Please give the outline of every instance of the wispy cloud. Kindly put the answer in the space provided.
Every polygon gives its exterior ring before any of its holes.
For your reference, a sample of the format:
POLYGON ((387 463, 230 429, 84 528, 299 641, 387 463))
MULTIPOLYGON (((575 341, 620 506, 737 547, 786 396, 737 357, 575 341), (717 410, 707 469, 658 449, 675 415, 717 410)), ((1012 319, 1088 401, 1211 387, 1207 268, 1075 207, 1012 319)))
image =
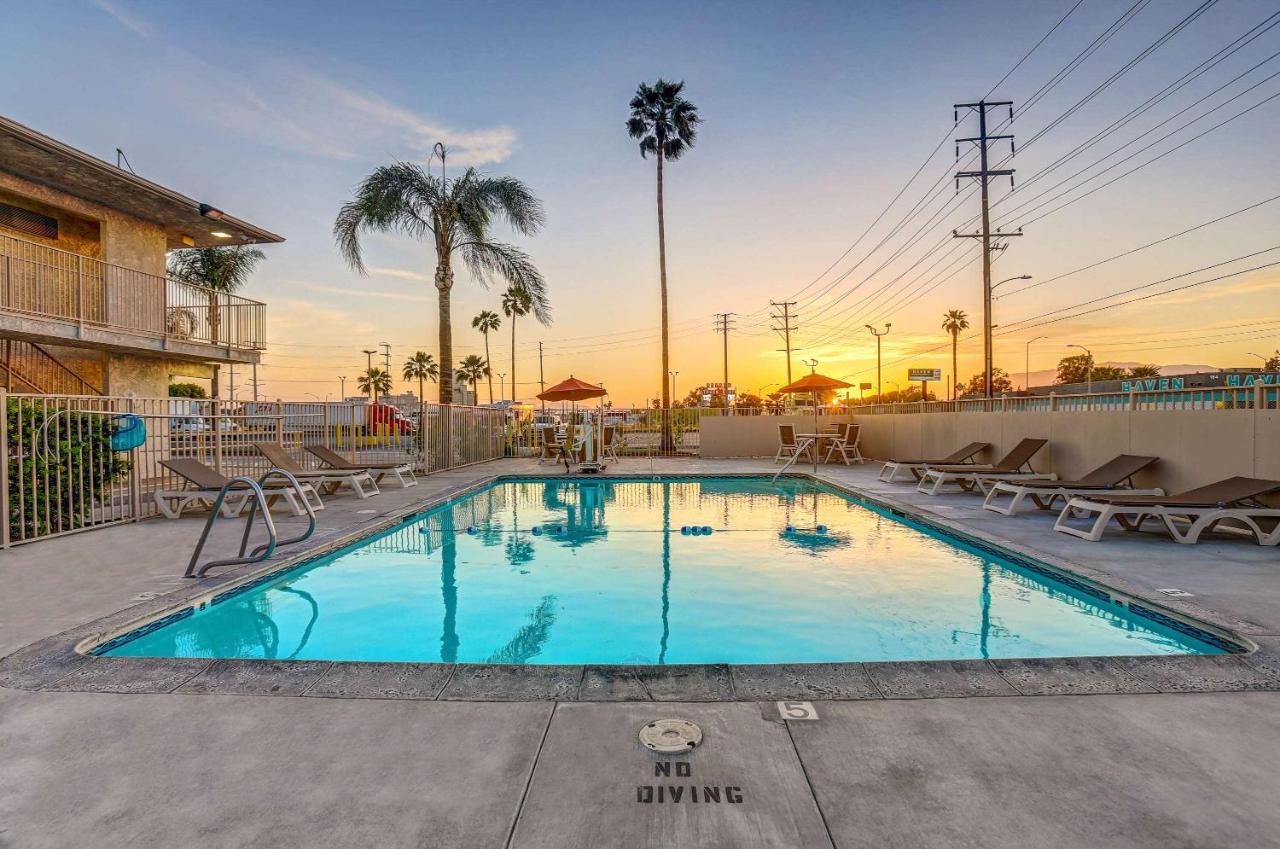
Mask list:
POLYGON ((451 164, 482 165, 507 160, 517 143, 517 134, 510 127, 458 128, 390 100, 374 92, 331 79, 310 68, 264 54, 247 54, 221 67, 179 46, 174 36, 162 33, 118 0, 90 0, 98 8, 130 32, 159 44, 166 72, 159 80, 176 108, 219 128, 271 146, 327 158, 356 160, 394 157, 425 162, 437 141, 449 146, 451 164))
POLYGON ((399 278, 420 281, 432 281, 433 277, 426 274, 409 270, 389 267, 371 266, 367 268, 368 273, 372 275, 399 278))
POLYGON ((391 292, 370 290, 366 288, 352 289, 329 285, 305 283, 302 288, 315 292, 363 298, 368 297, 419 302, 433 300, 423 295, 415 295, 398 292, 391 292))
POLYGON ((91 0, 92 4, 108 15, 115 19, 118 23, 127 29, 144 38, 149 38, 152 34, 151 28, 138 18, 122 9, 115 3, 104 0, 91 0))

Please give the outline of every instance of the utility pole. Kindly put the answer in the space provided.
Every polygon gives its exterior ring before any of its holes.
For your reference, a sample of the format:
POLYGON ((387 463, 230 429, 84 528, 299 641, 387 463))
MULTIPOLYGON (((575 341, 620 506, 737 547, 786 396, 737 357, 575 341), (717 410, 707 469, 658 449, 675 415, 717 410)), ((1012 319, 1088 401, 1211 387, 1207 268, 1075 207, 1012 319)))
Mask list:
POLYGON ((379 343, 383 350, 383 355, 386 373, 389 377, 392 375, 391 362, 391 345, 385 342, 379 343))
POLYGON ((234 401, 236 389, 235 384, 235 365, 234 362, 230 364, 230 400, 234 401))
POLYGON ((252 374, 253 396, 254 402, 258 402, 259 398, 258 388, 259 384, 257 373, 257 367, 258 365, 255 361, 252 365, 252 374))
POLYGON ((791 323, 798 317, 790 312, 790 308, 796 305, 796 302, 778 302, 770 301, 770 305, 776 308, 781 308, 783 314, 772 313, 771 318, 782 323, 782 327, 772 327, 774 331, 782 334, 785 345, 785 349, 786 359, 787 385, 792 382, 792 356, 791 333, 799 329, 791 323))
POLYGON ((731 318, 735 313, 727 312, 716 315, 715 331, 723 334, 723 379, 722 390, 726 411, 731 410, 728 393, 729 384, 728 369, 728 336, 733 323, 731 318))
POLYGON ((1011 155, 1015 152, 1012 134, 988 135, 988 110, 997 107, 1008 107, 1009 121, 1013 120, 1012 101, 981 101, 974 103, 954 104, 954 118, 958 125, 960 108, 976 111, 979 119, 979 136, 956 139, 956 156, 959 161, 959 144, 972 143, 979 148, 980 169, 976 171, 956 171, 957 194, 961 178, 976 179, 980 182, 982 227, 980 232, 963 234, 953 231, 955 238, 981 238, 983 253, 983 329, 985 398, 993 398, 992 313, 992 291, 991 270, 992 240, 1006 237, 1019 236, 1022 232, 1004 233, 991 231, 989 207, 989 181, 994 176, 1009 176, 1012 188, 1014 169, 991 169, 989 161, 990 142, 1009 139, 1011 155))
MULTIPOLYGON (((539 375, 540 395, 545 393, 545 385, 543 365, 543 343, 540 339, 538 343, 539 349, 539 375)), ((545 413, 546 402, 542 399, 541 404, 541 410, 545 413)))
POLYGON ((345 401, 346 398, 345 393, 345 382, 347 378, 344 376, 339 376, 340 386, 341 400, 345 401))
POLYGON ((878 403, 883 403, 881 381, 881 337, 889 334, 891 327, 891 323, 886 323, 883 331, 877 331, 874 327, 868 324, 864 326, 876 337, 877 357, 877 369, 876 394, 878 403))

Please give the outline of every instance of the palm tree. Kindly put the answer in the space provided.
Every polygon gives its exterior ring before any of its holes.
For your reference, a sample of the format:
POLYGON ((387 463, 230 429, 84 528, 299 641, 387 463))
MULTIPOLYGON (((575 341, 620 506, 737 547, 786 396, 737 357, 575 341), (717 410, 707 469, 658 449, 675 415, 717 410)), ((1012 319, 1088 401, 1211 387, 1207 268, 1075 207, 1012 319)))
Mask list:
POLYGON ((258 248, 243 246, 219 246, 177 250, 170 253, 167 260, 167 273, 170 278, 209 290, 208 309, 209 341, 213 344, 219 343, 222 312, 219 304, 220 296, 236 292, 243 287, 258 264, 267 258, 258 248))
POLYGON ((959 383, 957 367, 958 334, 970 326, 966 314, 963 310, 949 310, 944 316, 944 320, 941 327, 952 336, 952 358, 953 362, 952 373, 952 384, 950 398, 954 400, 956 387, 959 383))
POLYGON ((515 347, 515 334, 516 318, 528 314, 532 306, 531 296, 521 288, 513 285, 502 296, 502 310, 510 319, 512 345, 511 360, 512 397, 513 403, 517 398, 516 390, 515 347))
POLYGON ((536 318, 546 325, 551 322, 546 282, 528 255, 518 247, 493 240, 490 233, 496 218, 502 219, 515 233, 528 236, 537 232, 545 220, 541 203, 520 180, 510 177, 490 177, 468 167, 460 178, 448 182, 443 164, 448 151, 438 143, 436 153, 442 160, 442 175, 436 178, 414 163, 400 162, 377 168, 358 186, 354 199, 341 207, 334 223, 334 235, 342 255, 351 267, 365 274, 359 235, 365 232, 399 232, 416 239, 430 239, 435 247, 436 262, 434 279, 438 294, 439 327, 440 401, 451 404, 454 384, 452 373, 451 291, 454 283, 453 260, 456 252, 477 282, 487 286, 496 276, 529 292, 536 318))
POLYGON ((361 392, 372 394, 374 404, 378 404, 378 395, 389 392, 392 386, 392 378, 388 371, 374 367, 368 369, 357 378, 357 384, 361 392))
POLYGON ((411 356, 404 364, 402 370, 402 378, 407 381, 416 379, 419 383, 420 397, 419 428, 425 427, 425 380, 436 382, 439 375, 439 367, 431 354, 419 351, 411 356))
POLYGON ((456 374, 456 378, 459 383, 469 383, 474 394, 477 382, 491 373, 487 362, 478 355, 472 354, 460 362, 456 374))
POLYGON ((695 105, 681 97, 684 82, 669 82, 660 78, 653 86, 642 82, 630 102, 630 116, 627 123, 628 134, 638 141, 642 158, 653 152, 656 158, 657 190, 657 211, 660 263, 661 323, 662 350, 660 380, 662 386, 663 426, 662 446, 669 451, 673 446, 669 409, 671 400, 668 378, 669 370, 668 308, 663 191, 664 161, 678 159, 695 144, 697 126, 701 121, 695 105))
MULTIPOLYGON (((485 342, 485 362, 491 361, 488 336, 489 332, 495 331, 500 327, 501 319, 496 312, 485 310, 472 319, 472 327, 483 333, 485 342)), ((489 386, 489 404, 493 405, 493 393, 492 376, 490 373, 488 382, 489 386)))

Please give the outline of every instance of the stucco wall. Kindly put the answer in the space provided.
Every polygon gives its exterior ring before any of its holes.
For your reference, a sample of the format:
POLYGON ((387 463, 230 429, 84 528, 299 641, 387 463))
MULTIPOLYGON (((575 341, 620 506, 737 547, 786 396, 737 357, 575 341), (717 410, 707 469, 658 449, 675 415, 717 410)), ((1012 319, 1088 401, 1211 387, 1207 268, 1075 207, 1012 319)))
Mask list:
MULTIPOLYGON (((158 224, 140 219, 110 208, 31 182, 0 170, 0 192, 9 196, 9 201, 27 199, 39 205, 38 211, 58 217, 50 209, 67 211, 84 220, 98 223, 100 250, 88 254, 107 262, 157 275, 164 275, 166 258, 166 236, 163 228, 158 224)), ((73 232, 74 238, 54 241, 34 239, 20 232, 13 235, 74 252, 81 252, 80 243, 85 236, 82 226, 73 232)))
MULTIPOLYGON (((811 415, 788 415, 784 416, 703 416, 700 421, 700 456, 709 458, 760 457, 774 457, 779 447, 778 427, 781 423, 795 425, 797 433, 813 432, 815 418, 811 415)), ((849 415, 821 416, 819 420, 821 428, 852 420, 849 415)))
POLYGON ((987 441, 994 447, 980 458, 987 461, 1002 455, 1024 437, 1046 438, 1050 442, 1033 460, 1034 468, 1069 478, 1081 475, 1120 453, 1160 456, 1161 461, 1138 481, 1176 491, 1234 475, 1280 479, 1280 411, 1228 410, 1099 411, 1092 412, 925 413, 855 416, 862 427, 861 448, 864 455, 875 459, 945 456, 968 441, 987 441))

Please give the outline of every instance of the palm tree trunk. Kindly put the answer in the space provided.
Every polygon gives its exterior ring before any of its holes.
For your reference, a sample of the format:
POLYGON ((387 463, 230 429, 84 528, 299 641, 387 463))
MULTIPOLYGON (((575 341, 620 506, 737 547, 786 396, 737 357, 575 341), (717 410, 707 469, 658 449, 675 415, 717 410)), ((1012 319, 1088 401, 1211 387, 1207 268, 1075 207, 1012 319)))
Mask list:
POLYGON ((662 142, 659 141, 657 152, 657 212, 660 259, 661 331, 662 432, 661 439, 661 450, 668 452, 673 450, 674 444, 671 427, 669 369, 668 306, 667 279, 665 252, 665 233, 663 187, 663 155, 662 142))
POLYGON ((514 310, 511 316, 511 334, 512 340, 511 363, 512 402, 514 403, 516 399, 516 389, 515 346, 516 336, 515 332, 516 322, 516 315, 514 310))
POLYGON ((954 331, 952 332, 953 342, 953 365, 951 385, 951 400, 954 400, 956 396, 956 387, 958 384, 957 361, 957 356, 958 334, 954 331))
POLYGON ((492 373, 489 342, 488 339, 488 330, 484 330, 484 335, 486 355, 486 366, 489 367, 488 380, 488 385, 489 403, 492 407, 493 401, 493 388, 492 373))
POLYGON ((440 377, 439 388, 440 404, 453 404, 454 369, 453 364, 451 322, 451 291, 453 276, 447 256, 442 255, 438 263, 435 276, 435 284, 438 291, 438 317, 439 322, 438 335, 440 354, 440 377))

